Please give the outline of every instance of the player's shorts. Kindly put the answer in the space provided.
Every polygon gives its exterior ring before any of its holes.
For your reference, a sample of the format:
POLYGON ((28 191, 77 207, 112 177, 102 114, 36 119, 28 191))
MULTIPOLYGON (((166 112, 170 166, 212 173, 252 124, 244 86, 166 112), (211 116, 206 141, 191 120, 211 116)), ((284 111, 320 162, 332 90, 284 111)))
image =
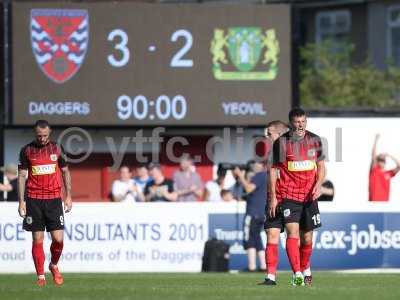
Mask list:
POLYGON ((304 203, 303 211, 300 222, 300 229, 304 231, 311 231, 322 226, 320 214, 318 205, 318 201, 314 200, 316 201, 309 201, 304 203))
POLYGON ((299 223, 301 230, 306 231, 310 231, 317 228, 322 226, 320 216, 318 205, 317 201, 300 202, 288 199, 284 199, 281 204, 280 204, 283 216, 284 224, 291 223, 299 223))
POLYGON ((23 222, 23 227, 26 231, 30 231, 34 232, 39 231, 45 231, 64 230, 64 218, 62 202, 61 198, 43 200, 39 199, 26 198, 26 216, 23 222))
POLYGON ((243 245, 246 250, 250 248, 254 248, 258 251, 260 251, 264 250, 264 246, 261 237, 261 233, 263 229, 264 219, 264 217, 254 217, 249 215, 245 215, 244 222, 244 232, 243 245))
POLYGON ((269 215, 268 208, 268 203, 265 208, 265 216, 264 229, 266 230, 271 228, 275 228, 280 229, 281 232, 284 232, 284 223, 282 211, 280 206, 278 205, 277 211, 275 217, 271 218, 269 215))

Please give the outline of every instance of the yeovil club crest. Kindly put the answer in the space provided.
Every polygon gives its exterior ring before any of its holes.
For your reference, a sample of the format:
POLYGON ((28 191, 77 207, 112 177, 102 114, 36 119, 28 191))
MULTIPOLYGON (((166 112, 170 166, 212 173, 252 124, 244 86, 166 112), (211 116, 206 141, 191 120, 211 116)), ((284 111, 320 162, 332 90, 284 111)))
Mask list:
POLYGON ((214 37, 212 41, 210 50, 212 55, 213 69, 214 77, 219 80, 274 80, 278 72, 278 58, 280 51, 279 42, 276 37, 276 33, 274 29, 265 30, 265 35, 260 27, 230 27, 226 35, 223 29, 216 28, 214 31, 214 37), (232 69, 231 63, 237 70, 228 70, 232 69), (227 49, 229 57, 225 54, 227 49))
POLYGON ((85 56, 88 45, 89 31, 89 18, 87 10, 73 9, 31 9, 31 40, 33 52, 37 62, 42 70, 48 78, 57 83, 64 83, 75 75, 81 66, 85 56))

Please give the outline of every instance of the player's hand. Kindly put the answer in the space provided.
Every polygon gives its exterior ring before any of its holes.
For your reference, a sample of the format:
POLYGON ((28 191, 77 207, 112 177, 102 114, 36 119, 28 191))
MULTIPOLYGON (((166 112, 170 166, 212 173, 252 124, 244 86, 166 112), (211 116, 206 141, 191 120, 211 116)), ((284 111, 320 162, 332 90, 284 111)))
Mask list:
POLYGON ((65 213, 67 213, 71 211, 72 209, 72 200, 70 196, 68 197, 66 197, 64 201, 64 207, 65 213))
POLYGON ((272 197, 269 202, 269 207, 268 209, 269 215, 272 219, 273 218, 276 216, 277 206, 278 206, 278 202, 276 198, 277 197, 272 197))
POLYGON ((321 195, 321 184, 315 184, 315 185, 312 191, 312 200, 314 200, 318 199, 321 195))
POLYGON ((20 201, 19 204, 18 211, 19 215, 23 218, 25 218, 26 214, 26 205, 25 201, 20 201))

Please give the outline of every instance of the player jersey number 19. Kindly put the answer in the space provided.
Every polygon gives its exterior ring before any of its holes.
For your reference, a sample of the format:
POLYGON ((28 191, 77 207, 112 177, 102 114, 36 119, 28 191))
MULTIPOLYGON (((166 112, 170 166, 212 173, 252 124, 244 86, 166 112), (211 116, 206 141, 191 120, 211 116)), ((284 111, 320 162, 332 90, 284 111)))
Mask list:
POLYGON ((312 219, 314 223, 314 225, 318 225, 321 224, 320 214, 315 214, 317 215, 313 215, 312 219))

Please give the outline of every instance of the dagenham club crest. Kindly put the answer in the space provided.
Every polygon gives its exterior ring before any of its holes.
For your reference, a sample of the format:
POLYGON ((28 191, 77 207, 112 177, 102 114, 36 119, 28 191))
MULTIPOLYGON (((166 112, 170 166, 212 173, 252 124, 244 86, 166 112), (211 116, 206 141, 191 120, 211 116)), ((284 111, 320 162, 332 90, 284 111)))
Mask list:
POLYGON ((88 45, 89 31, 89 18, 87 10, 73 9, 31 9, 31 40, 33 52, 37 62, 42 70, 48 78, 57 83, 64 83, 75 75, 81 66, 85 56, 88 45))

